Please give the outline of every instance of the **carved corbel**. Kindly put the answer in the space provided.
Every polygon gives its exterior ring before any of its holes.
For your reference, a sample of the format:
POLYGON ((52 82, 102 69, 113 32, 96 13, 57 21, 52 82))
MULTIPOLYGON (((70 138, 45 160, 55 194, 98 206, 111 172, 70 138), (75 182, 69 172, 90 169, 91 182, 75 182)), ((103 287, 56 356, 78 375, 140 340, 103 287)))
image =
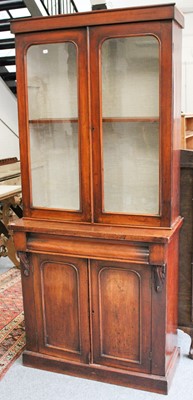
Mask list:
POLYGON ((166 266, 164 263, 163 265, 159 265, 153 266, 154 270, 154 279, 155 291, 159 293, 160 292, 162 292, 164 283, 165 283, 166 273, 166 266))
POLYGON ((18 257, 20 258, 23 274, 27 277, 31 276, 30 275, 30 266, 29 257, 28 253, 19 251, 18 253, 18 257))

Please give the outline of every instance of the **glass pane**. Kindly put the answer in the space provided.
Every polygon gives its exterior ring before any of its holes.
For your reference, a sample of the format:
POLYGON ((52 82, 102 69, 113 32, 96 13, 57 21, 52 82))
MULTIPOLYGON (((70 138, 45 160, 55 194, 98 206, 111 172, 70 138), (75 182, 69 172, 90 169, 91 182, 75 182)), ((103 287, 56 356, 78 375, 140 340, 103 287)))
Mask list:
POLYGON ((77 95, 77 50, 74 44, 69 42, 57 44, 36 45, 29 48, 27 55, 28 89, 29 117, 30 141, 31 165, 31 179, 32 205, 38 207, 57 208, 69 210, 80 210, 80 205, 79 162, 78 118, 77 95))
POLYGON ((104 188, 103 211, 133 214, 159 214, 159 42, 152 36, 140 36, 105 40, 102 47, 102 91, 103 137, 104 188))

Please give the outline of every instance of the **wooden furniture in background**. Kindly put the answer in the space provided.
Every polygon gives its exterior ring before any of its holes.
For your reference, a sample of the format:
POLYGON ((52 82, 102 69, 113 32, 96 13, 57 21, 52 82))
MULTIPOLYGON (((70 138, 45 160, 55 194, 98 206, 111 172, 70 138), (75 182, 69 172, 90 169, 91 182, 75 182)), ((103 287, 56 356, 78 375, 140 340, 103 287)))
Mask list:
POLYGON ((190 115, 182 114, 181 119, 181 148, 184 149, 193 149, 193 115, 190 115))
POLYGON ((15 247, 13 242, 13 238, 10 231, 8 226, 12 219, 16 217, 22 218, 23 214, 21 206, 22 199, 21 192, 21 184, 20 161, 15 157, 9 158, 0 160, 0 256, 8 256, 15 266, 19 267, 20 262, 16 254, 15 247))
POLYGON ((180 234, 180 242, 179 285, 179 299, 178 312, 179 328, 188 333, 191 337, 191 344, 189 353, 189 357, 193 359, 193 151, 187 150, 181 150, 181 169, 180 206, 181 214, 184 218, 184 222, 180 234))
POLYGON ((111 383, 135 387, 166 394, 180 353, 177 344, 177 308, 179 232, 182 222, 179 213, 180 139, 180 59, 182 16, 173 4, 160 6, 99 11, 74 15, 13 21, 12 30, 16 35, 18 102, 19 110, 24 218, 12 226, 16 248, 21 258, 27 345, 23 358, 24 364, 111 383))
POLYGON ((0 202, 1 206, 0 217, 0 256, 8 256, 15 266, 19 266, 20 262, 16 254, 15 247, 13 241, 12 235, 10 234, 8 226, 12 219, 12 210, 16 210, 21 204, 21 185, 0 185, 0 202))
POLYGON ((0 160, 0 185, 6 185, 4 184, 11 185, 19 185, 21 184, 21 180, 20 161, 15 157, 13 158, 4 159, 0 160))

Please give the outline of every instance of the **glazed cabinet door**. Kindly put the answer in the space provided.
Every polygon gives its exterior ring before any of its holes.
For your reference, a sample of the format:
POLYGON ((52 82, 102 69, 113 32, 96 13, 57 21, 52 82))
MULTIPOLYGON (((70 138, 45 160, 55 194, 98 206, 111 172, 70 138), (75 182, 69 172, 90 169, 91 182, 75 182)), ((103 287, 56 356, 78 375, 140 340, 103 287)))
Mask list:
POLYGON ((38 329, 39 350, 41 353, 59 356, 68 360, 72 360, 82 362, 87 362, 87 360, 90 348, 89 343, 88 308, 87 261, 78 259, 63 257, 48 255, 50 256, 32 255, 32 262, 34 269, 35 304, 38 329))
POLYGON ((119 368, 136 370, 142 372, 150 372, 151 332, 151 293, 150 284, 151 274, 150 267, 141 265, 104 261, 93 261, 91 263, 92 290, 91 288, 92 308, 92 324, 93 346, 93 363, 119 368))
POLYGON ((125 24, 90 28, 91 50, 90 54, 91 76, 91 93, 92 115, 93 151, 94 221, 102 223, 107 223, 143 225, 160 226, 163 216, 168 214, 165 206, 170 195, 164 179, 167 174, 167 168, 170 164, 170 155, 167 151, 166 141, 170 139, 165 136, 168 121, 167 116, 170 109, 170 103, 166 110, 165 98, 170 99, 168 93, 164 95, 163 88, 168 88, 169 84, 168 78, 163 67, 165 46, 167 46, 166 55, 169 50, 170 44, 170 32, 164 23, 164 28, 153 23, 149 25, 142 23, 140 24, 125 24), (165 132, 160 132, 163 124, 165 132))
POLYGON ((68 29, 63 32, 49 32, 29 34, 25 39, 22 37, 18 38, 18 74, 19 90, 22 94, 19 99, 19 108, 23 116, 20 128, 22 147, 21 157, 24 174, 22 174, 23 184, 23 199, 26 216, 62 219, 63 220, 90 221, 91 217, 90 212, 90 172, 88 102, 87 38, 86 29, 72 30, 68 29), (26 100, 23 106, 23 96, 26 100))

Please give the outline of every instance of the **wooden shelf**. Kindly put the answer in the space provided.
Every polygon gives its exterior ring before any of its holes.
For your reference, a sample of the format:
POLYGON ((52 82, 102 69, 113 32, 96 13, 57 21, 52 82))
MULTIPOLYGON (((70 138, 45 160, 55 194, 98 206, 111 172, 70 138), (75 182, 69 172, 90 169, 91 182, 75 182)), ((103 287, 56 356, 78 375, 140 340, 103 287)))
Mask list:
POLYGON ((184 113, 181 117, 181 148, 184 149, 188 149, 193 150, 193 115, 185 115, 184 113))
MULTIPOLYGON (((159 122, 159 118, 157 117, 122 117, 124 118, 116 117, 115 118, 109 117, 104 117, 103 119, 102 117, 102 122, 108 123, 109 122, 119 123, 132 122, 146 122, 150 123, 159 122)), ((32 124, 42 124, 61 123, 78 123, 78 118, 68 118, 70 119, 64 118, 56 118, 58 119, 52 118, 54 119, 39 119, 29 120, 29 123, 32 124)))
POLYGON ((186 138, 187 139, 193 137, 193 131, 186 131, 185 139, 186 138))
POLYGON ((51 119, 37 119, 29 120, 29 123, 32 124, 45 124, 62 123, 76 123, 78 122, 78 118, 72 118, 68 119, 62 118, 53 119, 49 118, 51 119))
POLYGON ((123 122, 148 122, 150 123, 159 122, 159 117, 125 117, 121 118, 117 117, 113 118, 105 117, 101 120, 104 122, 112 122, 116 123, 123 122))

